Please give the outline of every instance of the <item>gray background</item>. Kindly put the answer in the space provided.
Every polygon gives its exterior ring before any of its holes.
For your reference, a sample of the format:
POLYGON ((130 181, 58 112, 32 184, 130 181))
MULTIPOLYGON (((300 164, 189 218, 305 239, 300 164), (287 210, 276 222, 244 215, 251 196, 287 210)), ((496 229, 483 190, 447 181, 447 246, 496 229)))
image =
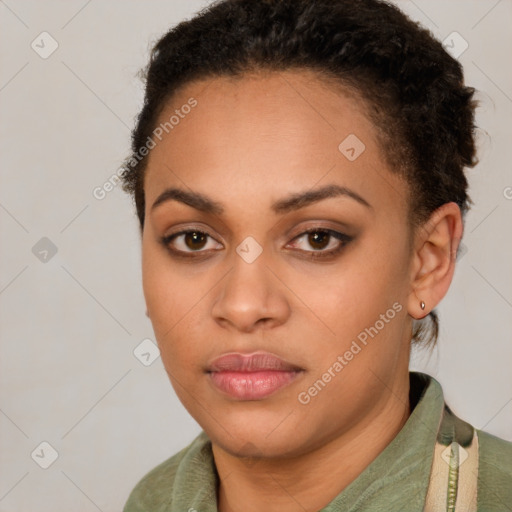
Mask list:
MULTIPOLYGON (((209 2, 196 0, 108 1, 0 1, 1 66, 0 71, 1 147, 0 225, 2 236, 0 267, 1 349, 0 383, 0 511, 120 511, 132 487, 144 473, 191 441, 200 430, 175 397, 159 357, 146 367, 132 351, 145 339, 154 337, 146 315, 141 283, 139 234, 130 198, 118 186, 101 201, 92 196, 94 188, 103 185, 116 171, 129 150, 130 129, 142 102, 142 86, 135 73, 146 63, 149 47, 164 31, 209 2), (51 50, 51 40, 41 32, 46 31, 59 43, 56 52, 44 59, 30 46, 34 40, 39 52, 51 50), (39 467, 50 462, 55 451, 59 457, 46 469, 39 467), (50 248, 46 236, 58 251, 43 253, 50 248)), ((512 211, 511 135, 512 75, 510 67, 512 0, 413 1, 397 2, 413 18, 428 26, 442 41, 456 30, 470 46, 458 57, 464 66, 468 83, 478 89, 481 106, 478 112, 480 164, 468 172, 474 206, 467 219, 464 241, 467 251, 460 257, 452 287, 440 306, 441 332, 439 347, 431 356, 424 352, 413 354, 412 367, 432 374, 442 383, 448 403, 463 419, 498 436, 512 441, 512 270, 512 241, 510 234, 512 211)), ((464 42, 454 40, 455 50, 464 42)))

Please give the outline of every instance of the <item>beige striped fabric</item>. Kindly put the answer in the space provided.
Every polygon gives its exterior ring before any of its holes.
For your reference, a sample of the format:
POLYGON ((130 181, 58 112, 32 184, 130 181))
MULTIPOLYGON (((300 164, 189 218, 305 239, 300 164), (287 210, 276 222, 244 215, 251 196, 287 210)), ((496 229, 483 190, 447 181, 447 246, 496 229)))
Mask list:
POLYGON ((448 407, 445 408, 439 433, 435 446, 429 486, 425 503, 424 512, 477 512, 478 454, 478 438, 476 430, 468 424, 455 417, 448 407))

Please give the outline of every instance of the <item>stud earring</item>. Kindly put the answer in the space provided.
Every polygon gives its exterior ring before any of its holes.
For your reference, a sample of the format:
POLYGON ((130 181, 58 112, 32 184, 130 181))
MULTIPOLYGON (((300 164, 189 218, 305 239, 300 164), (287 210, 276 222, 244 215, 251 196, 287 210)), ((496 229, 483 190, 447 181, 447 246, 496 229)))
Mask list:
POLYGON ((425 303, 422 301, 421 300, 420 306, 423 311, 425 308, 425 303))

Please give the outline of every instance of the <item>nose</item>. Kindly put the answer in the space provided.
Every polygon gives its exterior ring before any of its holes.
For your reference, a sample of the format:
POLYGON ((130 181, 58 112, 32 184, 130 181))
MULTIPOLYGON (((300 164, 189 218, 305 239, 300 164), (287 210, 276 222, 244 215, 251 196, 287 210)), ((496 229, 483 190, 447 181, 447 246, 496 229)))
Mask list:
POLYGON ((248 333, 260 328, 269 328, 276 327, 285 323, 290 314, 290 306, 286 296, 286 288, 275 275, 276 272, 270 269, 265 258, 261 255, 254 261, 249 263, 235 254, 233 268, 229 271, 218 290, 218 295, 215 300, 212 309, 212 315, 217 323, 223 327, 237 330, 241 332, 248 333))

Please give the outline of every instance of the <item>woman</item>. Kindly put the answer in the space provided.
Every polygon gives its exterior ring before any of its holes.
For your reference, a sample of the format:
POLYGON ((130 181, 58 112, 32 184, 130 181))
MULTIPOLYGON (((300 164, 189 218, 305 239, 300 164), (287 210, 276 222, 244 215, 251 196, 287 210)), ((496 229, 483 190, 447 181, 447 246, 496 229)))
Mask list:
POLYGON ((132 150, 123 178, 125 190, 133 195, 141 228, 144 296, 164 365, 177 396, 204 431, 187 447, 152 470, 135 486, 124 511, 306 511, 371 510, 399 511, 506 510, 512 503, 512 444, 476 429, 454 415, 444 402, 441 386, 432 377, 408 369, 411 342, 435 343, 438 324, 434 310, 450 287, 469 200, 464 168, 475 164, 473 89, 465 86, 461 67, 428 32, 406 18, 396 7, 374 0, 222 0, 169 31, 154 47, 147 73, 145 103, 133 133, 132 150))

